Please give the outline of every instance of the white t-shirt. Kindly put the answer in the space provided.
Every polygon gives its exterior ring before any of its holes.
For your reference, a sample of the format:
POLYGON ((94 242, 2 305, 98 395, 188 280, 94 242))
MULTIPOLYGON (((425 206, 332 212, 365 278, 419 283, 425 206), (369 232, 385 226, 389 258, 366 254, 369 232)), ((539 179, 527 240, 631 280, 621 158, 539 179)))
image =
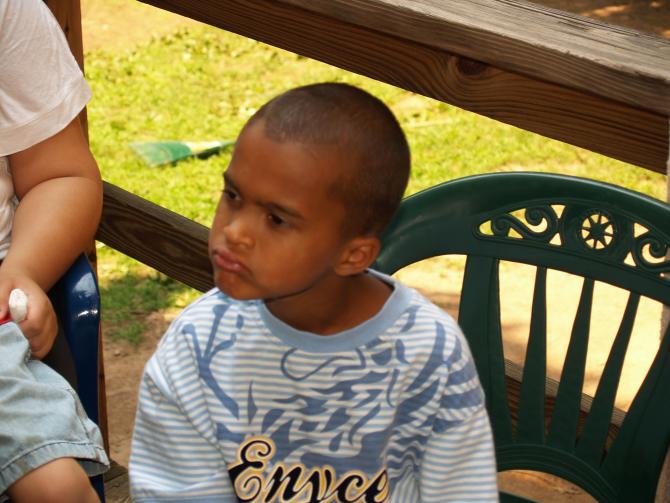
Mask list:
POLYGON ((51 12, 41 0, 0 0, 0 259, 6 255, 10 240, 11 229, 16 203, 10 169, 6 156, 30 147, 56 134, 74 119, 91 97, 91 91, 68 46, 64 33, 51 12))

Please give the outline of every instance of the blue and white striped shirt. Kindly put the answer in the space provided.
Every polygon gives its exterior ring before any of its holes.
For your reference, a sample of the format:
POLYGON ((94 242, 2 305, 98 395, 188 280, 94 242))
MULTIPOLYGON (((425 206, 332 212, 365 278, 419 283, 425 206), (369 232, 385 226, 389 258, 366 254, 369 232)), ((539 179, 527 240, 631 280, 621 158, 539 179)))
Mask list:
POLYGON ((134 502, 170 501, 265 502, 397 502, 498 501, 496 471, 491 430, 479 381, 464 337, 453 319, 418 293, 387 276, 380 276, 395 288, 380 313, 353 329, 327 337, 298 331, 274 317, 261 301, 239 302, 214 289, 192 304, 174 321, 146 366, 141 386, 130 463, 131 490, 134 502))

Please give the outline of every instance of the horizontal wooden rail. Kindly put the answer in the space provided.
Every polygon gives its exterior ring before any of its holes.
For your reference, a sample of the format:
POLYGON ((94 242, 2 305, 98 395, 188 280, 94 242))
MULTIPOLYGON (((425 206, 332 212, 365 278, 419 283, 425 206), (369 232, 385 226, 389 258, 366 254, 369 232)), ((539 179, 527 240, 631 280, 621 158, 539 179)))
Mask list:
POLYGON ((423 0, 141 0, 146 3, 409 90, 547 136, 656 171, 665 173, 668 150, 670 98, 670 43, 664 39, 516 0, 453 0, 449 2, 423 0))
POLYGON ((213 287, 212 271, 207 249, 208 229, 204 226, 109 183, 104 182, 104 202, 102 220, 96 236, 97 240, 185 284, 204 292, 213 287))
POLYGON ((359 26, 365 27, 487 63, 503 69, 580 90, 667 115, 670 111, 670 43, 664 39, 627 28, 612 25, 521 0, 357 0, 279 0, 286 3, 359 26))

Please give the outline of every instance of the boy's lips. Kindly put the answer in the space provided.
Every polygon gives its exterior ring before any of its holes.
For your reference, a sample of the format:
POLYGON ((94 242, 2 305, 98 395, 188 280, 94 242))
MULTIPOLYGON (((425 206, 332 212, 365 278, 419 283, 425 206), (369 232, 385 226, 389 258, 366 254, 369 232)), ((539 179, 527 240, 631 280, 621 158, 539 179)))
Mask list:
POLYGON ((239 273, 248 270, 245 264, 238 259, 233 253, 226 249, 216 249, 212 255, 212 260, 215 267, 228 272, 239 273))

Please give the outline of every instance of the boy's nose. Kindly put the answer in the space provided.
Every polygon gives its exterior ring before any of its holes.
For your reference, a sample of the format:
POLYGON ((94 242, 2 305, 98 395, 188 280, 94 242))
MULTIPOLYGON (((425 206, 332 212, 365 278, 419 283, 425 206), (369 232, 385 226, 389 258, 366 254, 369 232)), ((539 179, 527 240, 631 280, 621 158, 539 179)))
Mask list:
POLYGON ((253 239, 251 235, 248 231, 248 226, 244 219, 240 214, 235 218, 231 219, 223 229, 224 237, 230 246, 238 246, 251 247, 253 244, 253 239))

